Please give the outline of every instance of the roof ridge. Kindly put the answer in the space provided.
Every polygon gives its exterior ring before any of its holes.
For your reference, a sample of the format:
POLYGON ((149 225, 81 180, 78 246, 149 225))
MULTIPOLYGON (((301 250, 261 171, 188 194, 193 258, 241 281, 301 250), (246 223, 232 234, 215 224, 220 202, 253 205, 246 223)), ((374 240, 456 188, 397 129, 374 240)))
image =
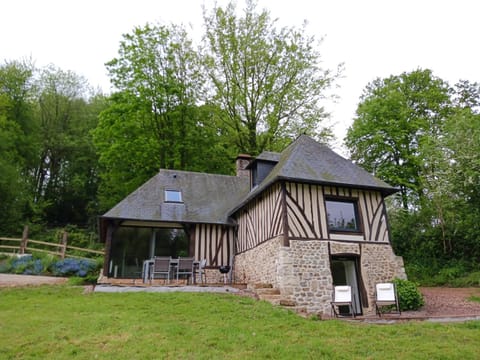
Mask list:
POLYGON ((239 176, 235 175, 219 174, 215 173, 211 173, 195 171, 184 170, 168 169, 160 168, 157 174, 158 174, 163 171, 164 172, 180 172, 184 174, 192 174, 206 176, 214 176, 223 177, 236 178, 240 178, 239 176))

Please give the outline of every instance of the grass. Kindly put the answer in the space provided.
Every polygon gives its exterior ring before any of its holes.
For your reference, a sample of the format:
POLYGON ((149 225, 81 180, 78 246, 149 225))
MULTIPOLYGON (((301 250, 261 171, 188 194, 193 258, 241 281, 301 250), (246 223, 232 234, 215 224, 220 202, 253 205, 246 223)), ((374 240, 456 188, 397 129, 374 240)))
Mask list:
POLYGON ((0 359, 7 359, 186 359, 433 359, 477 359, 479 348, 480 321, 444 324, 421 322, 414 322, 384 325, 353 323, 338 320, 318 321, 303 318, 283 309, 273 307, 268 303, 234 295, 199 293, 97 293, 83 294, 83 287, 59 286, 0 289, 0 359))
POLYGON ((480 296, 477 296, 474 295, 470 296, 467 300, 475 302, 479 302, 480 304, 480 296))

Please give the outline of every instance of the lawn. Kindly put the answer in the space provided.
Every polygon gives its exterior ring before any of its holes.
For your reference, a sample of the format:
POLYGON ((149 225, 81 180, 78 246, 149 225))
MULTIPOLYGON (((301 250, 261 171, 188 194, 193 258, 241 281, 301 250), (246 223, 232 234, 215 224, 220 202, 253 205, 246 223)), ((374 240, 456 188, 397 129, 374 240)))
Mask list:
POLYGON ((234 295, 199 293, 83 293, 83 288, 66 286, 43 286, 39 287, 0 289, 0 359, 7 359, 177 359, 305 359, 477 359, 480 349, 480 321, 443 324, 422 322, 376 325, 335 320, 323 321, 302 318, 286 310, 274 307, 268 303, 234 295))

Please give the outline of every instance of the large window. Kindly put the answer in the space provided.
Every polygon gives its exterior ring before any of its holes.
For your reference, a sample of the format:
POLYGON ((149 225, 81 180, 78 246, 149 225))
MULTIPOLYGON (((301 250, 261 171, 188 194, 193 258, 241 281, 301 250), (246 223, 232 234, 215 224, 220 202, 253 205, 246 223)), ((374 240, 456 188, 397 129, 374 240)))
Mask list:
POLYGON ((170 256, 175 258, 189 256, 189 246, 188 237, 183 229, 171 228, 159 228, 125 227, 121 226, 112 234, 112 242, 109 267, 108 273, 110 277, 125 278, 140 278, 142 271, 143 261, 154 256, 170 256))
POLYGON ((357 205, 356 201, 346 200, 334 200, 330 199, 325 201, 327 213, 328 225, 330 231, 349 232, 360 232, 360 226, 358 216, 357 205))

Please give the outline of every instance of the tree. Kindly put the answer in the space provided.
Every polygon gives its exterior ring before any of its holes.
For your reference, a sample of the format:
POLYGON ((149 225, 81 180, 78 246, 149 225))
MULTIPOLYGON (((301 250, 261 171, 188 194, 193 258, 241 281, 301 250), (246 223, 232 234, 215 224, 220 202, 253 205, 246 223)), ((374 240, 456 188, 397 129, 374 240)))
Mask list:
POLYGON ((427 144, 436 143, 446 118, 451 110, 450 91, 448 84, 442 80, 433 76, 430 70, 417 70, 410 73, 404 73, 398 76, 392 76, 386 79, 378 79, 367 85, 361 98, 353 124, 349 129, 345 141, 351 154, 351 158, 361 166, 392 185, 400 188, 402 206, 406 209, 410 206, 417 206, 423 194, 422 176, 427 168, 435 169, 434 156, 427 144))
POLYGON ((94 139, 100 161, 102 182, 99 191, 99 197, 102 209, 107 209, 117 202, 157 172, 159 168, 165 168, 222 173, 230 173, 235 151, 226 140, 230 134, 218 125, 222 111, 213 105, 199 105, 204 81, 197 53, 193 49, 191 41, 182 27, 172 25, 168 26, 148 25, 135 28, 132 34, 125 35, 120 45, 119 56, 107 64, 112 81, 118 91, 110 97, 107 109, 101 113, 98 126, 94 133, 94 139))
POLYGON ((225 111, 225 125, 233 134, 236 146, 239 151, 255 155, 264 150, 279 150, 294 138, 303 133, 315 135, 325 140, 328 130, 320 128, 321 122, 327 115, 320 103, 325 97, 325 93, 338 75, 323 69, 319 66, 320 55, 313 37, 304 37, 305 25, 302 29, 288 28, 277 29, 267 10, 256 13, 256 3, 252 0, 247 0, 244 17, 237 17, 235 3, 229 3, 225 8, 215 7, 209 14, 204 8, 205 36, 205 65, 214 93, 212 101, 225 111))
POLYGON ((159 167, 186 169, 188 158, 186 135, 195 125, 189 113, 190 109, 197 104, 203 81, 196 52, 193 50, 191 41, 182 27, 173 25, 165 26, 147 24, 143 27, 136 27, 131 34, 124 35, 124 40, 120 43, 119 57, 107 63, 112 82, 119 91, 123 92, 122 98, 130 102, 135 102, 137 121, 146 132, 150 132, 155 138, 156 150, 159 167))
MULTIPOLYGON (((444 193, 449 201, 444 203, 450 211, 447 214, 450 220, 447 224, 449 230, 445 250, 449 254, 458 258, 466 259, 470 262, 480 262, 480 229, 478 225, 480 218, 480 210, 478 206, 480 199, 480 116, 479 107, 472 102, 457 105, 455 114, 448 119, 445 126, 445 133, 441 140, 443 145, 449 150, 444 170, 445 176, 445 181, 449 186, 444 193)), ((472 100, 479 104, 480 98, 478 90, 470 93, 472 100)), ((457 91, 464 94, 464 88, 457 86, 457 91)), ((470 89, 478 89, 478 84, 470 89)))
POLYGON ((40 71, 37 82, 36 113, 40 129, 41 142, 36 163, 32 170, 34 202, 40 213, 40 220, 50 224, 61 224, 72 223, 85 225, 89 220, 88 215, 92 215, 88 210, 95 199, 97 178, 96 173, 96 157, 89 132, 96 127, 98 105, 90 105, 88 97, 89 88, 85 79, 70 71, 64 71, 51 65, 40 71))
POLYGON ((22 218, 24 209, 29 202, 28 183, 28 165, 32 163, 36 152, 36 129, 32 116, 32 108, 31 103, 33 67, 30 61, 9 61, 0 67, 0 194, 0 210, 1 216, 0 229, 3 233, 12 234, 17 230, 18 223, 22 218))
POLYGON ((478 224, 480 217, 478 206, 480 199, 480 106, 480 88, 478 84, 462 80, 452 89, 446 82, 432 76, 430 70, 418 70, 374 82, 368 85, 362 97, 354 123, 348 132, 346 141, 354 159, 361 165, 386 181, 400 187, 402 196, 401 209, 395 202, 390 212, 392 244, 397 252, 405 257, 408 263, 419 264, 421 269, 429 269, 435 271, 445 266, 454 266, 458 269, 467 266, 476 267, 480 261, 480 249, 478 224))

